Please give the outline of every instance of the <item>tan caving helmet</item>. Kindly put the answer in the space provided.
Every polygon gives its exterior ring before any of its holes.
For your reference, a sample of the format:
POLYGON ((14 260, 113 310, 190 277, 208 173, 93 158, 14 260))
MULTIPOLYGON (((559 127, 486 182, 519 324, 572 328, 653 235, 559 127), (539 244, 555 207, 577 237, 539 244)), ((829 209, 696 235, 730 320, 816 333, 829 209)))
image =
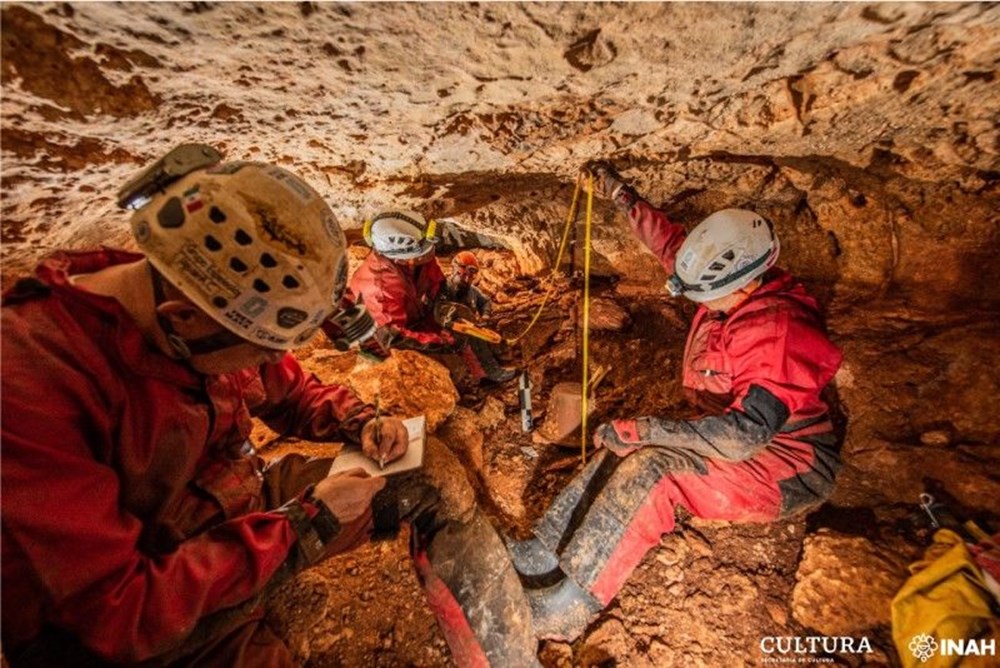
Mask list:
POLYGON ((752 211, 740 209, 726 209, 711 214, 690 232, 677 253, 674 273, 667 282, 667 289, 674 296, 682 295, 696 302, 709 301, 735 292, 762 274, 776 262, 780 249, 780 244, 770 221, 752 211))
POLYGON ((310 338, 338 304, 346 283, 347 267, 344 235, 331 209, 314 189, 293 174, 277 166, 251 162, 232 162, 194 171, 165 187, 134 213, 131 222, 135 238, 151 264, 189 300, 231 332, 252 343, 273 349, 290 350, 310 338))

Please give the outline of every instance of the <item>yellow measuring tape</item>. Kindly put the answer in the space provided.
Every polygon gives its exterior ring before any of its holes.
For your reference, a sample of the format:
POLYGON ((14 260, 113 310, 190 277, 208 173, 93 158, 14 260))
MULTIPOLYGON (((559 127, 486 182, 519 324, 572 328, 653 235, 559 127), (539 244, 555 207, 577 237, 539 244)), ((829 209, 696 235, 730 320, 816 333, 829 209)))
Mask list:
POLYGON ((511 344, 515 343, 526 335, 536 323, 553 292, 555 287, 554 278, 559 269, 563 254, 565 250, 571 229, 576 217, 578 197, 581 186, 581 181, 578 177, 570 208, 567 217, 558 254, 551 273, 549 277, 550 285, 541 303, 532 319, 524 330, 515 337, 507 339, 507 343, 511 344))
MULTIPOLYGON (((582 463, 586 464, 588 402, 589 368, 589 307, 590 261, 592 219, 593 197, 593 175, 589 173, 585 225, 584 258, 584 289, 583 312, 582 370, 581 413, 581 453, 582 463)), ((578 177, 567 217, 558 253, 551 273, 549 277, 550 286, 532 319, 524 330, 515 337, 506 339, 508 344, 513 344, 525 336, 537 322, 555 288, 554 278, 559 268, 567 243, 570 231, 576 218, 581 181, 578 177)))
POLYGON ((581 455, 582 463, 586 465, 588 409, 589 361, 589 295, 590 273, 591 230, 594 181, 593 174, 588 174, 588 189, 585 226, 584 264, 583 336, 582 351, 581 432, 581 455))

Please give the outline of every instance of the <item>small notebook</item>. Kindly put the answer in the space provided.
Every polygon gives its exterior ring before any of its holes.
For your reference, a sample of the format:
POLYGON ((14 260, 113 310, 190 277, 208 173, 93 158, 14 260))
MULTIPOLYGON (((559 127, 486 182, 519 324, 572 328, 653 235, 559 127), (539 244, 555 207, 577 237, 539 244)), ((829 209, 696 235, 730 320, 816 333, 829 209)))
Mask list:
POLYGON ((426 438, 426 417, 422 415, 417 417, 401 420, 409 433, 409 442, 406 453, 399 459, 385 465, 385 469, 380 469, 378 462, 373 460, 363 453, 359 445, 345 445, 340 455, 336 457, 329 471, 328 475, 358 467, 362 468, 371 476, 386 476, 422 467, 426 438))

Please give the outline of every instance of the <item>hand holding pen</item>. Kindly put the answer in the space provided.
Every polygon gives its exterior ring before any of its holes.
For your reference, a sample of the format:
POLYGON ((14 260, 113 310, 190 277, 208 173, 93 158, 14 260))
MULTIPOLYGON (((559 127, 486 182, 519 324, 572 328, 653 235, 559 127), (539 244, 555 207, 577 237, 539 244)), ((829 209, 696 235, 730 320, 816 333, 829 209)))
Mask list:
POLYGON ((406 452, 409 441, 409 434, 403 422, 395 417, 382 417, 379 398, 375 399, 375 417, 367 422, 362 429, 361 439, 363 452, 369 457, 379 463, 380 469, 399 458, 406 452))

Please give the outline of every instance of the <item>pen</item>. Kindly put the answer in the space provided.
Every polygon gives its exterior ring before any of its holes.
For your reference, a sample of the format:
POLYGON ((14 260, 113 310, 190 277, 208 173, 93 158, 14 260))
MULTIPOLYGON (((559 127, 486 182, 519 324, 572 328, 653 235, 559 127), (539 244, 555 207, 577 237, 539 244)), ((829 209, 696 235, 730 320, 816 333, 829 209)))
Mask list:
MULTIPOLYGON (((376 441, 376 445, 377 449, 381 450, 381 432, 380 409, 380 398, 378 394, 376 394, 375 401, 375 432, 374 436, 376 441)), ((385 455, 380 452, 379 459, 379 464, 380 470, 384 470, 385 460, 385 455)))

